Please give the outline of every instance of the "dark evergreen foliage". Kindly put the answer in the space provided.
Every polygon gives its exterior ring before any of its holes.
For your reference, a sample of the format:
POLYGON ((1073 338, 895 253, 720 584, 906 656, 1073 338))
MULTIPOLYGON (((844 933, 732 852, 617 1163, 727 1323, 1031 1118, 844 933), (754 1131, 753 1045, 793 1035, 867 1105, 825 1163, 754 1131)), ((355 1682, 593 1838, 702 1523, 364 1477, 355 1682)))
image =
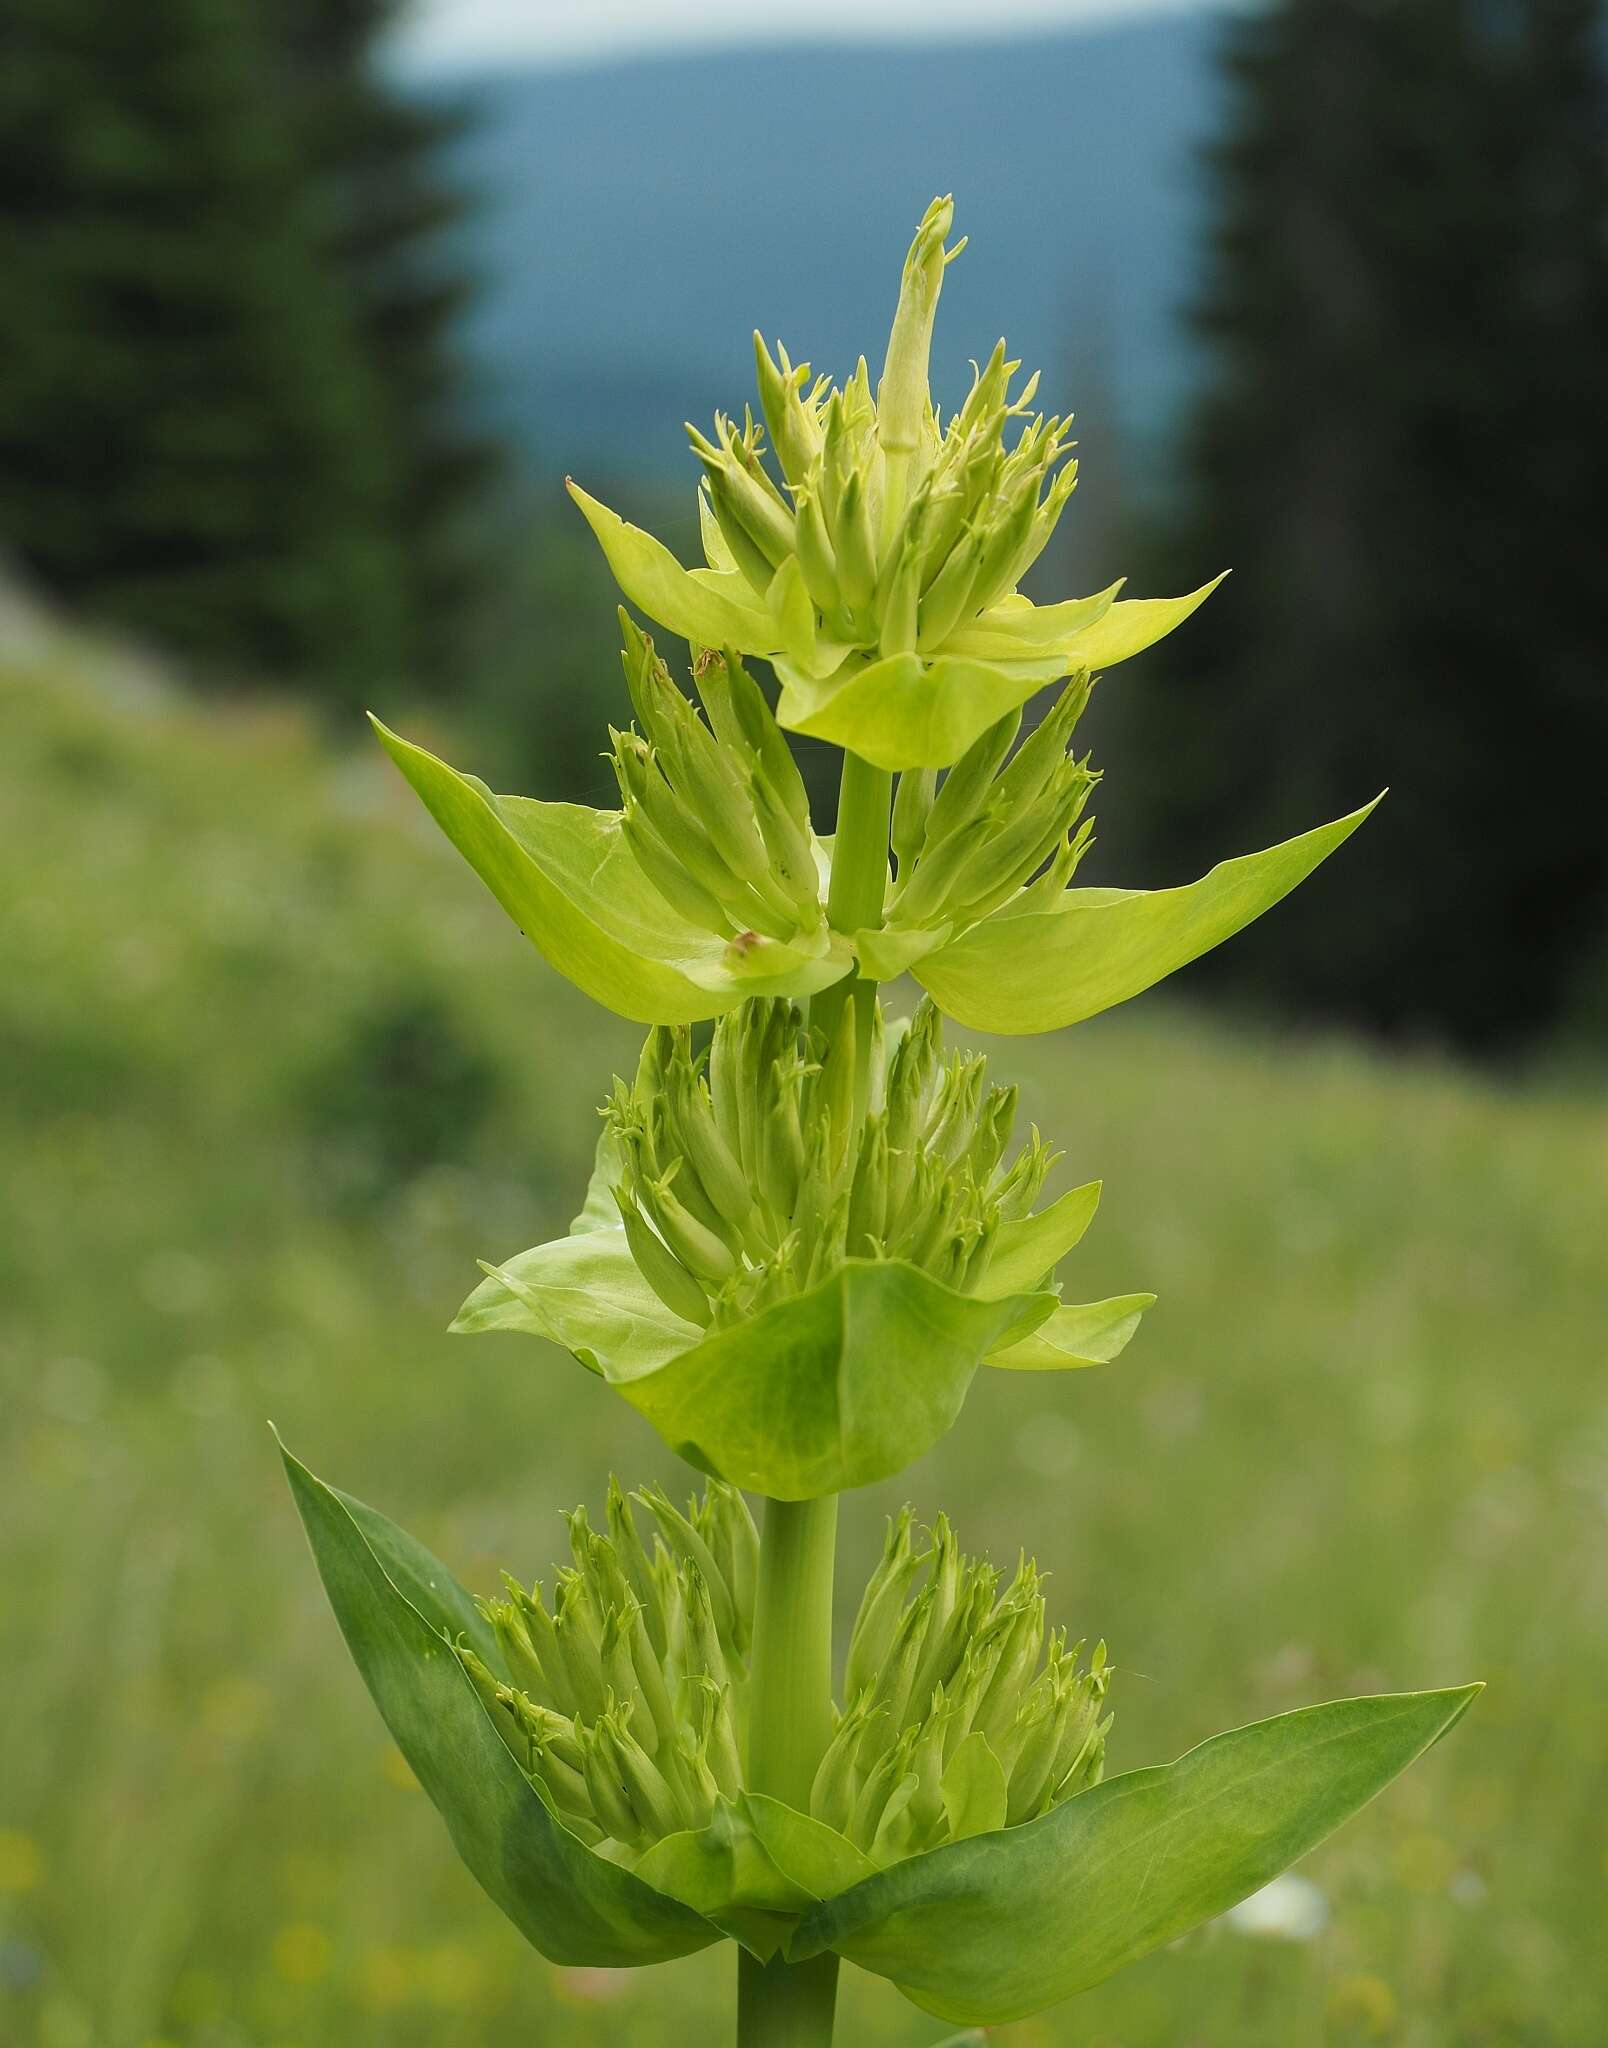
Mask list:
MULTIPOLYGON (((457 287, 437 277, 414 287, 443 208, 429 197, 434 129, 371 84, 363 35, 327 46, 321 73, 292 34, 293 16, 268 0, 11 0, 0 36, 0 222, 8 268, 0 303, 0 542, 69 605, 150 634, 220 672, 283 680, 350 703, 397 674, 420 674, 455 585, 442 569, 444 518, 473 472, 450 427, 450 361, 444 341, 457 287)), ((307 5, 307 15, 330 24, 341 10, 307 5)))
POLYGON ((1110 684, 1120 762, 1136 782, 1154 880, 1178 880, 1204 836, 1218 857, 1253 848, 1351 808, 1388 781, 1393 794, 1345 854, 1292 908, 1227 948, 1217 977, 1289 1007, 1500 1049, 1568 1011, 1608 946, 1608 852, 1601 770, 1608 746, 1608 104, 1601 9, 1584 0, 1291 0, 1238 22, 1227 36, 1232 131, 1211 162, 1219 219, 1199 318, 1215 357, 1215 381, 1193 424, 1190 504, 1175 556, 1186 579, 1232 565, 1231 583, 1135 680, 1110 684))
POLYGON ((283 39, 307 151, 323 197, 327 248, 348 288, 361 347, 375 379, 393 465, 395 530, 406 564, 409 671, 432 688, 457 686, 470 622, 486 594, 484 518, 498 464, 496 449, 466 417, 460 387, 457 326, 474 288, 455 239, 473 198, 443 175, 442 162, 463 137, 472 117, 467 102, 394 91, 373 63, 373 52, 408 10, 401 0, 264 0, 283 39))

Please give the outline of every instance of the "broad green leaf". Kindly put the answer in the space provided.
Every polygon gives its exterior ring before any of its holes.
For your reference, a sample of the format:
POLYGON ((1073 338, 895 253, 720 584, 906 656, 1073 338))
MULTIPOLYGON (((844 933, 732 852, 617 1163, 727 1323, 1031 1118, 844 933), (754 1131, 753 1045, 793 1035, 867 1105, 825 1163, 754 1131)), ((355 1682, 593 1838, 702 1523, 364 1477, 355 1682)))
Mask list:
POLYGON ((656 1889, 692 1908, 766 1962, 779 1952, 805 1913, 822 1901, 875 1873, 877 1866, 829 1826, 763 1795, 743 1793, 734 1801, 720 1800, 709 1826, 668 1837, 653 1845, 635 1864, 636 1875, 656 1889))
MULTIPOLYGON (((1020 595, 1011 596, 952 633, 943 644, 943 653, 988 660, 1017 660, 1060 653, 1072 645, 1076 637, 1109 613, 1125 579, 1120 579, 1106 590, 1084 598, 1039 607, 1020 595)), ((1073 655, 1077 666, 1083 666, 1082 655, 1073 655)))
POLYGON ((1034 1822, 939 1849, 891 1867, 818 1908, 803 1923, 788 1950, 797 1961, 830 1949, 897 1983, 916 2004, 953 2024, 999 2024, 1031 2014, 1079 1992, 1243 1899, 1308 1852, 1453 1726, 1480 1688, 1346 1700, 1300 1711, 1217 1736, 1170 1765, 1111 1778, 1034 1822))
POLYGON ((621 1226, 619 1209, 612 1190, 625 1178, 625 1167, 620 1145, 612 1127, 606 1124, 600 1132, 594 1155, 594 1163, 581 1209, 569 1226, 571 1236, 599 1230, 619 1230, 621 1226))
POLYGON ((638 1876, 656 1890, 678 1900, 738 1940, 764 1962, 775 1956, 803 1913, 816 1903, 817 1896, 795 1884, 777 1865, 752 1826, 743 1802, 720 1801, 708 1826, 663 1838, 646 1851, 635 1866, 638 1876))
POLYGON ((1225 861, 1193 884, 1162 891, 1070 890, 1047 908, 987 919, 915 965, 912 972, 947 1014, 971 1029, 1010 1035, 1038 1033, 1073 1024, 1131 998, 1233 935, 1285 896, 1362 823, 1380 798, 1344 818, 1259 853, 1225 861))
POLYGON ((748 995, 810 994, 842 977, 853 963, 847 941, 836 938, 823 956, 767 938, 734 949, 722 936, 690 926, 648 883, 623 843, 618 813, 495 795, 437 758, 375 722, 379 738, 443 831, 550 963, 606 1008, 640 1023, 699 1021, 718 1014, 748 995))
POLYGON ((790 1881, 816 1901, 828 1899, 875 1874, 876 1865, 834 1828, 766 1795, 748 1793, 742 1802, 753 1828, 777 1866, 790 1881))
POLYGON ((464 1303, 450 1328, 457 1335, 504 1329, 537 1335, 566 1348, 590 1369, 616 1381, 655 1370, 699 1338, 699 1329, 669 1311, 640 1274, 617 1220, 613 1226, 595 1228, 521 1252, 492 1270, 464 1303))
POLYGON ((684 568, 658 540, 622 519, 570 480, 566 486, 601 546, 618 585, 628 599, 651 618, 692 643, 719 648, 732 647, 750 655, 768 656, 780 651, 782 643, 762 602, 742 603, 714 591, 684 568))
POLYGON ((783 685, 776 715, 784 727, 838 744, 886 770, 949 766, 983 731, 1067 671, 1057 656, 997 664, 943 655, 930 662, 910 652, 857 666, 853 661, 827 679, 806 676, 782 659, 774 665, 783 685))
POLYGON ((777 569, 766 594, 766 607, 776 636, 791 662, 810 667, 817 663, 817 641, 815 612, 805 585, 797 556, 789 554, 777 569))
MULTIPOLYGON (((504 1655, 494 1631, 477 1606, 437 1557, 400 1527, 355 1498, 330 1487, 331 1493, 351 1518, 388 1581, 431 1627, 455 1640, 464 1640, 498 1677, 507 1677, 504 1655)), ((289 1457, 274 1432, 282 1457, 289 1457)))
POLYGON ((698 492, 700 537, 706 562, 710 571, 718 573, 737 573, 735 559, 718 523, 705 490, 701 486, 698 492))
POLYGON ((1154 1294, 1140 1293, 1087 1304, 1061 1304, 1035 1331, 989 1354, 988 1365, 1011 1370, 1043 1371, 1077 1369, 1110 1362, 1122 1352, 1137 1329, 1144 1312, 1155 1304, 1154 1294))
POLYGON ((1004 1829, 1008 1804, 1008 1785, 1005 1773, 982 1729, 972 1731, 958 1746, 941 1779, 940 1792, 953 1841, 1004 1829))
POLYGON ((721 1800, 708 1827, 667 1837, 648 1850, 635 1866, 638 1877, 702 1914, 766 1962, 777 1953, 806 1911, 875 1872, 876 1866, 833 1828, 768 1797, 744 1792, 734 1801, 721 1800))
POLYGON ((1042 1286, 1056 1264, 1076 1246, 1086 1232, 1098 1208, 1102 1185, 1098 1180, 1068 1191, 1046 1208, 1027 1217, 1005 1223, 999 1229, 980 1290, 990 1295, 1032 1290, 1042 1286))
POLYGON ((714 1332, 657 1370, 617 1381, 619 1390, 690 1464, 745 1488, 788 1501, 812 1498, 872 1483, 904 1468, 931 1447, 954 1423, 980 1360, 1006 1332, 1051 1311, 1055 1297, 1013 1295, 990 1301, 962 1296, 902 1262, 850 1260, 810 1290, 767 1308, 751 1321, 714 1332))
POLYGON ((666 1308, 638 1273, 621 1229, 597 1229, 542 1245, 491 1268, 451 1325, 455 1333, 519 1330, 558 1343, 611 1383, 692 1465, 778 1499, 804 1499, 863 1485, 898 1471, 924 1453, 953 1423, 980 1361, 1031 1333, 1057 1306, 1054 1294, 1021 1290, 987 1298, 962 1296, 903 1262, 851 1260, 809 1291, 773 1304, 750 1320, 705 1335, 666 1308))
POLYGON ((533 1945, 555 1962, 578 1966, 625 1967, 682 1956, 708 1945, 718 1934, 701 1916, 585 1847, 555 1820, 496 1732, 463 1668, 442 1635, 471 1603, 440 1564, 374 1512, 339 1496, 284 1450, 285 1469, 328 1597, 357 1667, 398 1747, 445 1822, 462 1859, 488 1894, 533 1945), (433 1595, 423 1611, 402 1588, 433 1595))
POLYGON ((953 924, 946 922, 934 928, 909 930, 896 928, 866 929, 853 933, 853 943, 861 974, 879 981, 892 980, 912 969, 915 963, 946 943, 953 933, 953 924))

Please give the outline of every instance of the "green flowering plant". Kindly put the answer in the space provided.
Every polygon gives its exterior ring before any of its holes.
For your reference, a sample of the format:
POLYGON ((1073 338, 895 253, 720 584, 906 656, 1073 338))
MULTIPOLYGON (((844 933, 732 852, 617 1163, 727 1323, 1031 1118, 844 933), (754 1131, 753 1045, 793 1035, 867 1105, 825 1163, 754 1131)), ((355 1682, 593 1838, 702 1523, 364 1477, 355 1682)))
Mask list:
POLYGON ((1091 1181, 1034 1210, 1056 1156, 1037 1131, 1009 1158, 1017 1091, 987 1084, 983 1055, 942 1057, 941 1019, 929 999, 890 1044, 873 1042, 867 1100, 857 1103, 857 1011, 848 1009, 831 1044, 785 999, 755 999, 716 1022, 706 1057, 695 1057, 687 1029, 661 1026, 648 1036, 633 1082, 614 1082, 589 1198, 567 1236, 490 1266, 452 1325, 459 1332, 522 1331, 560 1344, 617 1390, 695 1467, 788 1501, 839 1492, 900 1471, 951 1426, 980 1363, 1031 1370, 1088 1366, 1117 1357, 1153 1300, 1148 1293, 1063 1305, 1051 1276, 1093 1220, 1101 1188, 1091 1181))
POLYGON ((566 1566, 477 1601, 404 1530, 284 1458, 328 1598, 371 1695, 478 1882, 538 1950, 561 1963, 633 1967, 736 1941, 741 2048, 827 2048, 841 1960, 878 1974, 951 2025, 1003 2023, 1070 1996, 1235 1904, 1297 1859, 1455 1725, 1478 1687, 1333 1701, 1213 1737, 1171 1764, 1105 1775, 1113 1668, 1103 1641, 1070 1645, 1025 1554, 1011 1575, 963 1553, 946 1518, 894 1517, 839 1665, 832 1654, 837 1495, 901 1471, 955 1424, 976 1371, 1090 1369, 1119 1357, 1153 1297, 1063 1302, 1059 1273, 1096 1213, 1098 1181, 1043 1199, 1057 1155, 978 1054, 945 1051, 943 1020, 1003 1034, 1058 1029, 1132 997, 1273 906, 1357 827, 1372 806, 1174 890, 1075 888, 1098 772, 1071 744, 1097 673, 1173 630, 1213 586, 1176 601, 1031 603, 1018 589, 1074 490, 1067 420, 1036 414, 1001 343, 947 423, 928 397, 927 366, 953 208, 938 200, 917 228, 876 393, 863 362, 840 388, 756 340, 761 412, 694 434, 705 566, 691 570, 572 485, 629 601, 692 648, 689 696, 638 623, 620 612, 631 724, 609 733, 618 811, 500 796, 380 726, 379 737, 444 831, 550 962, 603 1004, 649 1027, 635 1068, 606 1093, 591 1185, 564 1237, 488 1262, 452 1327, 555 1342, 641 1413, 707 1483, 681 1508, 660 1490, 611 1487, 600 1527, 574 1510, 566 1566), (817 832, 786 730, 844 749, 836 832, 817 832), (885 1009, 881 986, 908 971, 924 991, 909 1017, 885 1009))

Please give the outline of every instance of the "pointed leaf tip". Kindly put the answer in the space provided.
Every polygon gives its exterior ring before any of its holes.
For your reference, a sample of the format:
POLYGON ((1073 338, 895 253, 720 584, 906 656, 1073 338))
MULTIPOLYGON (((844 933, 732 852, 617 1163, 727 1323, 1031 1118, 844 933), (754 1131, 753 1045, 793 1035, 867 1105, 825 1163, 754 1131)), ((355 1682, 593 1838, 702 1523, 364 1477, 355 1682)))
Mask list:
POLYGON ((1256 853, 1222 862, 1194 883, 1163 890, 1070 889, 1040 910, 997 913, 913 965, 912 972, 946 1013, 971 1029, 1018 1035, 1061 1029, 1128 1000, 1226 940, 1283 899, 1358 828, 1382 799, 1378 798, 1339 820, 1256 853))

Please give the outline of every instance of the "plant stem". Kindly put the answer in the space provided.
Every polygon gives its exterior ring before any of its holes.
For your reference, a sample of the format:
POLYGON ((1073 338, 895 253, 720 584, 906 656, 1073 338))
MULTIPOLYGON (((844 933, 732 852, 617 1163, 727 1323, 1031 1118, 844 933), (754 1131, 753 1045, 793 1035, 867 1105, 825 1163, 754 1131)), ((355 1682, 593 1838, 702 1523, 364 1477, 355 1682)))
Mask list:
POLYGON ((739 1950, 738 2031, 739 2048, 831 2048, 839 1958, 829 1953, 795 1966, 778 1959, 763 1965, 747 1950, 739 1950))
MULTIPOLYGON (((832 1619, 837 1500, 832 1496, 800 1502, 766 1500, 751 1673, 747 1782, 750 1788, 807 1813, 813 1780, 832 1731, 832 1619)), ((881 925, 886 887, 892 776, 847 752, 844 757, 828 910, 833 929, 845 933, 881 925)), ((794 1966, 778 1958, 765 1965, 743 1950, 739 1960, 738 2039, 741 2048, 831 2048, 838 1959, 828 1954, 794 1966)), ((852 1002, 856 1016, 857 1097, 864 1112, 876 984, 849 977, 813 998, 810 1022, 834 1037, 852 1002)))
POLYGON ((807 1811, 814 1774, 831 1736, 833 1574, 837 1512, 836 1496, 798 1502, 768 1500, 765 1504, 751 1676, 748 1782, 751 1788, 807 1811))
MULTIPOLYGON (((747 1782, 750 1788, 807 1813, 814 1776, 831 1734, 833 1574, 837 1517, 836 1496, 798 1502, 766 1500, 752 1657, 747 1782)), ((795 1966, 778 1959, 765 1966, 744 1950, 739 1963, 738 2048, 830 2048, 838 1958, 828 1955, 795 1966)))
MULTIPOLYGON (((887 879, 893 776, 851 753, 844 753, 828 906, 831 929, 845 935, 882 926, 887 879)), ((816 995, 811 1004, 811 1023, 833 1037, 850 1002, 856 1010, 857 1100, 861 1114, 866 1101, 876 984, 870 980, 848 977, 816 995)))

